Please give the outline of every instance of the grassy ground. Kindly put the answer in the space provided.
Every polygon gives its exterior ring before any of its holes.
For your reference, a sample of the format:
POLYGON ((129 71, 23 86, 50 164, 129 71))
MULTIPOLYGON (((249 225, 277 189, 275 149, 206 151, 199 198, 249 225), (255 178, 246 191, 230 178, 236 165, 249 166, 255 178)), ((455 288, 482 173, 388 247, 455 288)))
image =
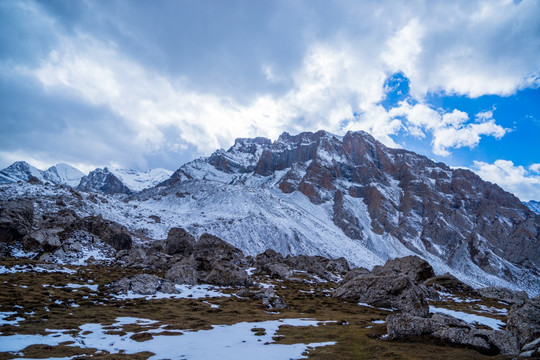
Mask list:
MULTIPOLYGON (((167 325, 164 333, 192 329, 209 329, 211 325, 232 324, 245 321, 255 322, 285 318, 312 318, 323 321, 334 321, 315 327, 298 327, 282 326, 273 340, 285 344, 336 341, 337 345, 318 348, 308 352, 309 357, 315 359, 502 359, 506 357, 489 357, 472 350, 457 348, 434 343, 424 338, 409 342, 380 340, 386 332, 386 325, 372 323, 376 320, 384 320, 389 312, 373 308, 365 307, 329 296, 334 284, 312 285, 296 281, 274 282, 277 292, 290 307, 277 314, 270 313, 259 301, 249 298, 228 297, 205 299, 220 308, 211 308, 204 299, 120 300, 112 298, 108 292, 107 284, 122 277, 136 274, 137 270, 114 267, 89 266, 85 267, 71 267, 78 272, 72 274, 31 272, 0 275, 0 312, 17 311, 12 318, 21 317, 25 319, 18 326, 6 325, 0 327, 3 336, 14 334, 47 334, 46 329, 71 329, 73 334, 78 334, 79 326, 88 323, 114 324, 116 317, 126 316, 157 320, 153 325, 126 325, 121 329, 111 329, 110 333, 121 334, 134 332, 133 340, 146 341, 153 335, 147 333, 149 329, 167 325), (64 286, 69 283, 86 284, 99 284, 97 292, 87 288, 70 289, 64 286)), ((66 343, 58 346, 33 345, 16 354, 1 352, 0 360, 22 357, 39 358, 76 356, 82 359, 89 357, 101 359, 147 359, 152 353, 129 354, 110 354, 92 349, 83 349, 66 343)), ((459 310, 470 304, 444 302, 434 304, 459 310)), ((17 259, 0 262, 7 267, 31 261, 17 259)), ((260 276, 259 281, 268 282, 274 281, 260 276)), ((264 329, 253 329, 254 333, 264 333, 264 329)), ((233 293, 237 289, 227 289, 222 291, 233 293)), ((491 306, 502 306, 495 303, 485 304, 491 306)), ((2 339, 0 335, 0 351, 2 339)))

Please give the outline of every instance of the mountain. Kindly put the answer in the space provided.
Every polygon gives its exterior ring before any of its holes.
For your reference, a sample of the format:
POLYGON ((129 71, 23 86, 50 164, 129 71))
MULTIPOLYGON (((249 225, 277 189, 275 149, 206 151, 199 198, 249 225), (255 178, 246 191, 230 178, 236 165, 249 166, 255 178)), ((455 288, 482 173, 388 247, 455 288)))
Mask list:
POLYGON ((31 177, 35 177, 43 181, 44 179, 43 175, 43 171, 40 170, 23 161, 18 161, 0 171, 0 183, 9 183, 21 181, 25 182, 29 180, 31 177))
POLYGON ((263 138, 238 139, 228 151, 218 150, 209 157, 199 159, 184 165, 158 187, 140 194, 139 199, 152 202, 152 211, 161 213, 167 225, 167 217, 195 233, 209 232, 220 236, 249 254, 255 254, 268 247, 286 254, 318 254, 333 257, 344 256, 354 264, 369 267, 394 257, 416 254, 428 260, 439 272, 448 271, 472 284, 501 284, 516 288, 540 290, 540 218, 511 194, 464 169, 453 169, 410 151, 388 148, 364 132, 350 132, 342 137, 321 131, 293 136, 284 132, 275 143, 263 138), (174 208, 174 219, 167 207, 174 208), (157 193, 160 201, 151 200, 157 193))
POLYGON ((44 171, 38 169, 23 161, 19 161, 0 171, 0 183, 8 183, 20 181, 27 182, 32 176, 43 182, 50 182, 56 184, 60 184, 72 186, 76 186, 84 175, 81 171, 67 164, 61 163, 51 167, 44 171))
POLYGON ((102 169, 98 168, 92 171, 86 176, 83 177, 76 189, 81 191, 90 192, 99 192, 110 195, 119 193, 124 194, 129 194, 133 192, 116 176, 106 167, 102 169))
POLYGON ((73 187, 77 186, 80 182, 81 178, 86 175, 79 170, 65 163, 61 163, 51 167, 44 172, 43 173, 43 177, 48 181, 58 184, 64 184, 73 187))
POLYGON ((162 182, 171 176, 172 172, 168 170, 159 168, 149 170, 145 172, 140 172, 135 170, 121 169, 97 168, 87 176, 81 179, 80 183, 77 187, 78 190, 89 192, 99 192, 107 194, 117 194, 115 193, 129 194, 140 191, 144 189, 152 187, 162 182))
POLYGON ((537 214, 539 214, 540 216, 540 201, 538 201, 532 200, 528 202, 524 202, 524 204, 537 214))
POLYGON ((121 181, 130 189, 134 191, 140 191, 144 189, 152 187, 166 180, 172 175, 172 171, 160 168, 156 168, 143 172, 127 169, 112 169, 109 171, 113 174, 121 181))

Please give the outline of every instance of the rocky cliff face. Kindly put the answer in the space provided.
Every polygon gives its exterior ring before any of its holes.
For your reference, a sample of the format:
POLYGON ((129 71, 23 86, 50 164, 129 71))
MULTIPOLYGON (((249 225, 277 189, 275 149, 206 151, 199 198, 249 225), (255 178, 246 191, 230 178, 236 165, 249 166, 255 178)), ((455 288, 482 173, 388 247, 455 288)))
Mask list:
POLYGON ((119 193, 124 194, 128 194, 133 193, 122 181, 106 168, 102 169, 99 168, 89 173, 89 175, 82 178, 80 183, 77 187, 77 190, 89 192, 101 192, 105 194, 115 194, 119 193))
POLYGON ((284 194, 303 193, 313 205, 324 206, 330 205, 334 224, 348 237, 364 243, 377 253, 377 244, 373 234, 397 240, 413 253, 426 257, 436 257, 452 268, 468 271, 476 267, 489 274, 512 281, 521 276, 523 270, 537 277, 540 266, 540 218, 511 194, 506 192, 496 185, 486 182, 470 171, 462 169, 453 169, 410 151, 388 148, 365 132, 350 132, 341 137, 320 131, 315 133, 308 132, 293 136, 284 132, 275 143, 263 138, 240 139, 227 151, 219 150, 208 158, 195 161, 182 167, 163 185, 202 180, 231 184, 279 188, 284 194))

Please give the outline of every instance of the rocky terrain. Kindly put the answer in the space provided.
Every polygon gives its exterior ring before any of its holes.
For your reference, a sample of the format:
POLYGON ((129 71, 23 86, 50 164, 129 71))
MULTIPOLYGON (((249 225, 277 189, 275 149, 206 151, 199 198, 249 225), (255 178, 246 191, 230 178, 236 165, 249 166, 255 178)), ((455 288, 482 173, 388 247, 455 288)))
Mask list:
MULTIPOLYGON (((274 142, 264 138, 238 139, 233 147, 183 165, 167 179, 162 171, 143 174, 96 169, 74 186, 47 179, 21 162, 3 175, 19 180, 0 184, 0 275, 3 286, 0 303, 0 358, 51 358, 96 357, 163 358, 177 352, 161 353, 164 344, 177 343, 177 336, 209 336, 214 331, 248 331, 230 337, 234 343, 241 337, 246 347, 236 350, 273 358, 298 358, 303 355, 316 358, 434 358, 493 358, 538 357, 540 329, 540 246, 540 218, 511 194, 463 169, 453 169, 406 150, 387 148, 363 131, 339 137, 322 131, 292 136, 286 133, 274 142), (291 351, 277 356, 269 348, 291 351), (154 187, 138 186, 152 180, 154 187)), ((177 358, 201 358, 199 345, 177 358)), ((204 341, 197 337, 187 347, 204 341)))

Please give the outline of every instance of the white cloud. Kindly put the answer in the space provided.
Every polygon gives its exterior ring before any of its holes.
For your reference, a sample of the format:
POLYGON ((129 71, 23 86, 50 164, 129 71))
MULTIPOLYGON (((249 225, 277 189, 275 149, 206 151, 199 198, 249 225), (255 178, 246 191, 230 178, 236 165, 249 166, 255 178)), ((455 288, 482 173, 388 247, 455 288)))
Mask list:
POLYGON ((540 174, 540 164, 538 163, 537 163, 530 165, 529 168, 530 171, 536 173, 540 174))
POLYGON ((407 121, 408 131, 414 136, 421 138, 425 136, 423 130, 427 130, 431 132, 433 137, 432 144, 432 149, 433 153, 441 156, 448 156, 452 153, 447 149, 466 147, 472 148, 477 146, 480 141, 480 136, 492 136, 496 138, 501 138, 508 130, 496 124, 491 112, 484 112, 477 114, 475 123, 468 123, 469 117, 467 113, 455 109, 451 112, 444 112, 441 110, 435 110, 423 103, 412 105, 409 102, 403 101, 396 107, 390 109, 389 114, 392 117, 406 117, 407 121))
MULTIPOLYGON (((532 173, 520 165, 514 165, 513 161, 503 160, 496 160, 493 164, 477 161, 474 162, 474 171, 483 179, 497 184, 507 191, 511 192, 523 201, 536 200, 540 200, 540 176, 532 173)), ((540 164, 535 164, 530 167, 531 170, 540 168, 540 164)))

